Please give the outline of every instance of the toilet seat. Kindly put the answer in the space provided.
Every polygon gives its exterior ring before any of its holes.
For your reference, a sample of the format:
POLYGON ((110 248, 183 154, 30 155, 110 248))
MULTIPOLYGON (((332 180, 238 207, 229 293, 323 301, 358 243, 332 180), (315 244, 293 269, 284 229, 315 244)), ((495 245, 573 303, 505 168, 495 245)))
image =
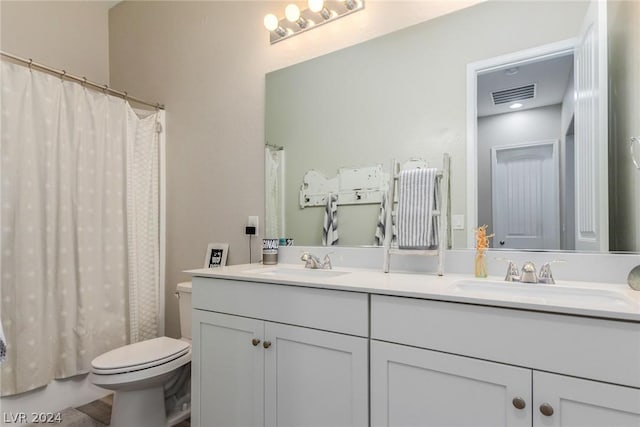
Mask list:
POLYGON ((184 341, 167 337, 160 337, 139 342, 121 347, 110 351, 99 356, 92 361, 92 373, 102 375, 111 375, 142 370, 147 369, 166 364, 185 355, 190 352, 190 347, 189 343, 184 341))

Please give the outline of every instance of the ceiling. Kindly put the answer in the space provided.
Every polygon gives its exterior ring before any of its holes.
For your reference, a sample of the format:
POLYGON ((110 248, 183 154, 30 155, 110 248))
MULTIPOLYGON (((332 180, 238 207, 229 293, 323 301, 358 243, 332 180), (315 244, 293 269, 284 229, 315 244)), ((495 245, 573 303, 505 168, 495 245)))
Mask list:
POLYGON ((477 111, 479 117, 518 111, 561 103, 573 74, 573 55, 570 53, 566 55, 529 63, 505 67, 479 75, 477 83, 477 111), (515 88, 535 83, 535 96, 529 99, 517 101, 524 105, 516 110, 509 108, 511 102, 495 105, 491 96, 492 92, 515 88))

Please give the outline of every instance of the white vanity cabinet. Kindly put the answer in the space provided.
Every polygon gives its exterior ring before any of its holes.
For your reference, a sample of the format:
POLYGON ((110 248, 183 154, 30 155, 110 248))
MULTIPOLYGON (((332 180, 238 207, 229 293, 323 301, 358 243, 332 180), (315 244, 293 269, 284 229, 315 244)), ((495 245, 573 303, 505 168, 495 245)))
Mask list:
POLYGON ((640 389, 632 388, 537 371, 533 371, 533 403, 534 409, 533 426, 572 427, 598 427, 602 426, 621 427, 640 427, 640 389), (553 408, 553 414, 547 416, 543 412, 549 408, 553 408))
POLYGON ((531 370, 391 343, 371 341, 371 410, 372 426, 472 426, 476 427, 491 426, 531 426, 531 370), (519 399, 521 409, 515 408, 510 401, 519 399))
POLYGON ((373 295, 371 303, 371 426, 515 426, 640 427, 640 325, 634 323, 433 301, 373 295))
POLYGON ((437 300, 435 294, 423 297, 416 293, 417 283, 406 285, 413 291, 407 296, 395 280, 415 280, 415 276, 384 276, 385 281, 378 288, 353 285, 378 281, 378 277, 367 273, 340 281, 309 283, 306 287, 290 279, 279 284, 262 282, 226 271, 219 277, 206 276, 193 278, 192 425, 199 427, 234 426, 341 426, 498 427, 640 427, 640 321, 624 320, 592 316, 483 305, 472 299, 465 301, 437 300))
POLYGON ((294 426, 312 425, 333 426, 368 426, 368 295, 359 293, 195 277, 193 283, 192 425, 205 427, 226 426, 294 426))
POLYGON ((223 426, 240 425, 250 427, 264 426, 264 353, 261 345, 253 345, 253 339, 261 340, 263 336, 263 322, 258 320, 210 312, 202 310, 193 310, 192 384, 192 404, 191 423, 195 426, 223 426))

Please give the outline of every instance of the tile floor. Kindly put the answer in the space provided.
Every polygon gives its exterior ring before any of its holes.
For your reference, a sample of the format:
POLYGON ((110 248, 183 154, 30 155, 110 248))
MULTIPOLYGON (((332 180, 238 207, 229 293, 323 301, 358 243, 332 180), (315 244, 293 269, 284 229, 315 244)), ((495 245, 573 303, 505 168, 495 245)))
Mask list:
MULTIPOLYGON (((113 396, 109 395, 105 397, 76 408, 68 408, 62 411, 62 423, 56 425, 60 427, 105 427, 110 424, 111 412, 113 401, 113 396)), ((174 427, 190 427, 190 420, 185 420, 174 427)), ((42 424, 31 424, 26 427, 38 427, 42 424)))

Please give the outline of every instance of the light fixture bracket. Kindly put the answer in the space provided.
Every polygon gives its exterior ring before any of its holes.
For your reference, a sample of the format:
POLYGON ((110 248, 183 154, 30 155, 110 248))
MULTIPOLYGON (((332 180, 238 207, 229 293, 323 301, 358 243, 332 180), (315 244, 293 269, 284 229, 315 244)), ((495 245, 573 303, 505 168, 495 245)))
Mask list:
POLYGON ((324 8, 319 12, 314 12, 307 8, 300 11, 300 20, 306 22, 306 25, 302 28, 299 22, 290 22, 284 17, 279 20, 279 30, 270 31, 270 43, 273 44, 287 39, 293 36, 333 21, 342 17, 358 11, 364 9, 364 0, 354 0, 342 1, 338 0, 330 1, 328 0, 324 2, 324 8), (284 29, 284 35, 281 34, 284 29))

